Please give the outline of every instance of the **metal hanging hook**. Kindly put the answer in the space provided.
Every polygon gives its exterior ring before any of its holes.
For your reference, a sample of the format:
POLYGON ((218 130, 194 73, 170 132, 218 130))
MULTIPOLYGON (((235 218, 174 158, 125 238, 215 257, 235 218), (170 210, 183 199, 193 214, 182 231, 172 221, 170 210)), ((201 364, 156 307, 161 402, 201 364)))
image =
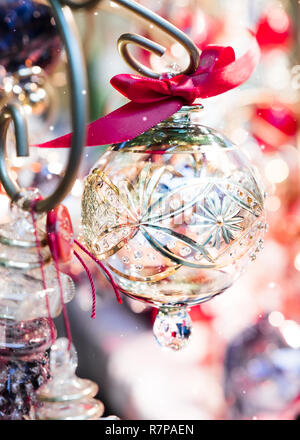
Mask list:
MULTIPOLYGON (((59 185, 53 193, 48 197, 37 202, 35 206, 35 211, 40 212, 47 212, 51 210, 65 198, 72 188, 76 178, 81 159, 85 138, 86 111, 87 107, 86 102, 87 86, 86 84, 85 65, 76 29, 71 10, 67 6, 62 7, 59 0, 49 0, 53 10, 53 15, 65 47, 68 61, 68 70, 71 99, 70 103, 73 129, 72 141, 66 171, 59 185)), ((9 104, 0 112, 0 179, 9 197, 14 200, 18 197, 20 189, 10 176, 7 170, 6 159, 6 135, 10 119, 15 125, 16 144, 18 156, 27 156, 29 150, 28 145, 26 124, 22 112, 21 108, 14 104, 9 104)), ((24 202, 24 209, 30 209, 30 201, 24 202)))
MULTIPOLYGON (((188 36, 183 32, 166 20, 143 6, 136 3, 130 0, 111 0, 115 3, 123 7, 157 27, 174 39, 178 43, 183 46, 189 55, 190 62, 187 68, 180 73, 187 74, 194 73, 197 69, 199 64, 200 54, 198 48, 188 36)), ((130 53, 127 46, 133 43, 157 55, 162 56, 165 52, 165 48, 148 39, 135 34, 123 34, 118 41, 118 48, 121 55, 125 61, 130 67, 143 75, 153 78, 159 78, 160 74, 153 71, 137 61, 130 53)))
MULTIPOLYGON (((139 4, 132 0, 110 0, 111 2, 120 6, 133 13, 137 16, 145 20, 151 24, 157 27, 174 39, 178 43, 183 46, 189 55, 189 64, 187 68, 179 73, 186 74, 190 74, 196 71, 199 64, 200 55, 197 47, 187 35, 169 22, 147 8, 139 4)), ((125 62, 133 69, 142 75, 153 78, 159 78, 160 74, 155 72, 137 61, 130 53, 128 49, 128 44, 135 44, 159 56, 163 55, 166 49, 162 46, 146 38, 136 34, 126 33, 121 36, 118 40, 118 49, 125 62)), ((85 8, 93 8, 104 0, 82 0, 78 1, 70 0, 62 0, 60 1, 74 9, 85 8)), ((45 0, 38 0, 41 2, 45 3, 45 0)))
MULTIPOLYGON (((125 8, 141 18, 156 26, 171 37, 182 46, 183 46, 189 55, 189 65, 185 70, 180 73, 184 74, 189 74, 194 73, 197 69, 199 64, 200 54, 197 47, 187 35, 169 22, 148 9, 130 0, 112 0, 113 2, 125 8)), ((127 46, 133 43, 157 55, 162 56, 165 52, 165 48, 155 43, 148 39, 135 34, 123 34, 118 41, 118 48, 121 55, 127 64, 136 71, 146 76, 153 78, 159 78, 160 74, 157 73, 141 64, 130 54, 127 46)))
POLYGON ((140 63, 134 58, 133 58, 129 52, 128 47, 129 44, 134 44, 155 54, 161 57, 165 52, 165 48, 159 44, 155 43, 148 39, 139 35, 130 33, 126 33, 119 37, 118 42, 118 48, 119 52, 124 60, 131 68, 139 73, 141 73, 145 76, 152 78, 159 78, 160 75, 140 63))

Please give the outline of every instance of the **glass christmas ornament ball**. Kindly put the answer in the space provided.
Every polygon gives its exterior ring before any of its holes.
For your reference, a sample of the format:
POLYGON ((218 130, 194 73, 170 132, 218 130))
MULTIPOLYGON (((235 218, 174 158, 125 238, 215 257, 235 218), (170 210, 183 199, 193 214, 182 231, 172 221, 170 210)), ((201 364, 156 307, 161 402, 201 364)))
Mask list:
POLYGON ((32 0, 7 0, 0 2, 0 65, 4 67, 7 71, 12 73, 16 71, 21 67, 30 67, 36 65, 48 70, 53 68, 60 56, 61 50, 61 41, 49 6, 42 5, 32 0))
MULTIPOLYGON (((242 151, 217 131, 200 125, 199 120, 199 106, 183 108, 178 112, 145 133, 128 142, 111 146, 100 159, 86 180, 82 201, 82 238, 89 251, 104 262, 122 292, 138 300, 142 300, 168 312, 178 321, 178 316, 173 309, 192 306, 208 300, 221 293, 233 283, 249 260, 254 260, 262 246, 265 227, 264 212, 264 194, 260 179, 242 151)), ((178 338, 179 332, 170 332, 170 338, 178 338)), ((179 345, 163 341, 163 345, 174 347, 179 345)))
POLYGON ((10 93, 14 99, 18 101, 25 109, 26 114, 38 117, 43 121, 47 122, 52 119, 55 105, 56 97, 54 89, 50 83, 46 74, 45 71, 38 66, 34 66, 29 68, 21 68, 12 75, 10 76, 6 76, 0 86, 3 84, 4 93, 1 93, 1 98, 4 99, 10 93))

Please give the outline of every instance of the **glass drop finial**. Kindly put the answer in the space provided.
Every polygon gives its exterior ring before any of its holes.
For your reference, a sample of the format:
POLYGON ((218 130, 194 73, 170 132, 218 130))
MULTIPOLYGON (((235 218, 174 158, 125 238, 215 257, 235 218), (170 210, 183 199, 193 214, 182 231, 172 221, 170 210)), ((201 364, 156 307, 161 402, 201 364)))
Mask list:
POLYGON ((173 309, 161 308, 158 313, 155 320, 153 328, 154 335, 158 343, 162 346, 177 351, 183 348, 188 342, 191 335, 192 322, 189 315, 185 309, 181 309, 175 308, 173 309))

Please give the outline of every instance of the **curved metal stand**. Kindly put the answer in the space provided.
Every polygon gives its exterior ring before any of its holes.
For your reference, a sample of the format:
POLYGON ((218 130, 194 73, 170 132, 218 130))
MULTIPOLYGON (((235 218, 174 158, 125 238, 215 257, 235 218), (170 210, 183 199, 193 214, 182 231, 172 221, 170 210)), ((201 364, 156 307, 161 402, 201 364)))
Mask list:
MULTIPOLYGON (((66 6, 62 7, 59 0, 49 0, 52 6, 54 18, 60 32, 65 48, 68 60, 68 70, 71 99, 70 105, 71 109, 73 133, 70 153, 66 170, 64 175, 58 187, 50 196, 37 202, 34 209, 38 212, 43 212, 50 211, 65 198, 71 189, 76 178, 81 159, 85 138, 86 110, 87 112, 86 98, 87 88, 85 70, 85 65, 80 44, 71 10, 66 6)), ((14 200, 18 197, 19 192, 19 188, 9 175, 6 168, 6 150, 5 146, 7 129, 11 118, 15 125, 17 156, 27 156, 29 151, 26 124, 20 107, 12 104, 9 104, 2 109, 0 116, 0 179, 9 197, 14 200)), ((24 209, 29 209, 30 205, 29 201, 24 203, 24 209)))
POLYGON ((24 157, 29 156, 28 135, 26 122, 21 105, 15 104, 7 104, 2 110, 0 114, 0 180, 4 188, 8 195, 12 200, 16 200, 18 197, 20 189, 13 179, 10 176, 7 169, 6 160, 6 143, 7 131, 11 121, 13 121, 15 132, 17 155, 19 157, 24 157))
MULTIPOLYGON (((64 175, 57 189, 48 197, 37 202, 34 209, 38 212, 50 211, 65 198, 71 189, 76 178, 81 159, 85 137, 85 128, 87 107, 86 102, 87 88, 85 70, 85 64, 80 43, 70 7, 74 9, 95 7, 103 0, 83 0, 79 2, 72 0, 36 0, 41 3, 48 3, 52 6, 54 18, 64 44, 68 62, 68 76, 70 85, 72 125, 72 140, 67 167, 64 175)), ((2 109, 0 116, 0 179, 9 197, 13 200, 17 199, 20 191, 19 187, 11 178, 6 168, 6 135, 10 119, 14 122, 16 137, 17 156, 28 156, 28 141, 25 121, 20 107, 10 103, 2 109)), ((181 73, 193 73, 199 65, 199 51, 192 41, 181 31, 170 23, 151 11, 131 0, 111 0, 116 4, 128 10, 164 31, 185 48, 189 55, 190 61, 189 66, 181 73)), ((128 44, 135 44, 161 57, 165 51, 164 47, 148 39, 135 34, 128 33, 121 36, 118 41, 118 48, 121 55, 124 59, 133 69, 146 76, 158 79, 160 75, 138 62, 128 51, 128 44)), ((30 201, 25 201, 23 209, 30 209, 30 201)))

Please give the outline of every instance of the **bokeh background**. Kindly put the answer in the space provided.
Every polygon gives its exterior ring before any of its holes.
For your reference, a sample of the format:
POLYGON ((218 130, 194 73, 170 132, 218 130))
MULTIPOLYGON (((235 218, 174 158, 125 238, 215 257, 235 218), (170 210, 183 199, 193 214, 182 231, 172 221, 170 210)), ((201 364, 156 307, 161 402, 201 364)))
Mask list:
MULTIPOLYGON (((233 45, 238 57, 246 51, 249 41, 247 28, 254 32, 261 49, 260 62, 250 79, 243 86, 203 102, 202 123, 223 132, 245 152, 263 176, 266 194, 266 209, 269 228, 265 238, 264 249, 237 282, 223 294, 205 304, 192 308, 193 334, 191 342, 183 351, 175 353, 163 350, 153 339, 152 330, 155 310, 143 304, 124 297, 122 306, 118 304, 110 285, 96 267, 90 265, 97 287, 97 319, 90 319, 92 299, 88 278, 80 265, 74 260, 69 268, 77 287, 75 299, 67 305, 73 338, 79 357, 78 376, 92 378, 99 386, 99 398, 104 402, 107 414, 115 414, 124 419, 295 419, 300 417, 300 165, 299 159, 300 19, 300 4, 295 0, 139 0, 142 4, 155 11, 190 35, 201 50, 207 43, 233 45)), ((187 61, 179 46, 146 24, 137 20, 111 2, 102 0, 101 7, 76 13, 88 69, 89 85, 89 120, 94 120, 126 102, 109 84, 111 76, 130 71, 118 54, 116 44, 118 37, 125 32, 138 32, 168 46, 167 52, 161 59, 137 49, 135 55, 159 72, 174 62, 183 67, 187 61)), ((1 101, 13 92, 27 110, 31 143, 41 142, 68 132, 70 128, 68 104, 69 96, 65 57, 54 30, 47 42, 31 48, 30 39, 24 42, 25 60, 0 63, 1 101), (20 82, 28 83, 27 93, 17 87, 20 82), (36 65, 45 71, 32 70, 36 65)), ((10 162, 13 173, 22 187, 37 186, 45 196, 54 188, 63 172, 67 152, 32 148, 30 159, 15 158, 11 134, 10 147, 10 162)), ((79 175, 70 194, 64 202, 71 214, 76 233, 80 233, 80 202, 84 178, 106 147, 86 148, 79 175)), ((0 194, 0 222, 9 219, 9 202, 3 190, 0 194)), ((0 52, 4 53, 6 34, 0 30, 0 52)), ((26 23, 20 22, 19 35, 26 36, 26 23)), ((57 324, 60 335, 64 335, 63 321, 58 317, 57 324)))

